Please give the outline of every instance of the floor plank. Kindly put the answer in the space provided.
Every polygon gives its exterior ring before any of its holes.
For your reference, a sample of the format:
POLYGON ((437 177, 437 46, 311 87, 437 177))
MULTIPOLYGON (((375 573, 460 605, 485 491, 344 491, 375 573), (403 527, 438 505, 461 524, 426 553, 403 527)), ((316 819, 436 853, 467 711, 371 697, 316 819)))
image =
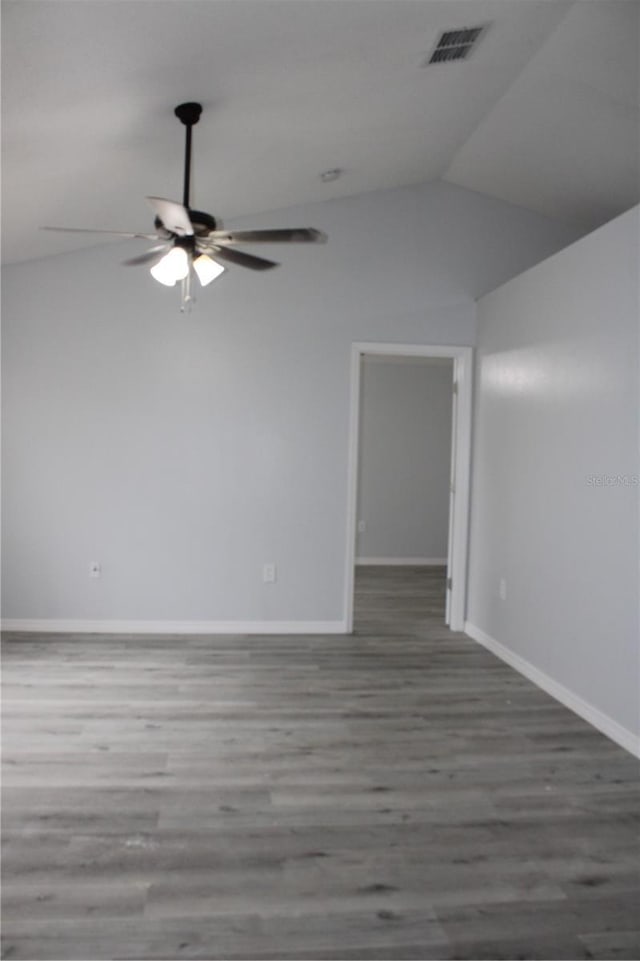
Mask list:
POLYGON ((464 958, 640 958, 639 782, 637 761, 469 639, 443 625, 444 571, 438 568, 358 568, 356 580, 356 631, 351 637, 146 637, 5 635, 3 647, 3 958, 395 959, 464 958))

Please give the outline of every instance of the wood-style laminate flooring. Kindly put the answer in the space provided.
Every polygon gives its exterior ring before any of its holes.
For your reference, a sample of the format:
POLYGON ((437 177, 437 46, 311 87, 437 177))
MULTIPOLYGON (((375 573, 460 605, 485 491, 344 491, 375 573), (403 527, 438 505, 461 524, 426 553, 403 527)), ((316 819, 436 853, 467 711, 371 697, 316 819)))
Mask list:
POLYGON ((640 958, 639 799, 638 764, 632 757, 466 637, 446 631, 442 622, 444 586, 442 569, 365 568, 357 576, 357 631, 353 636, 215 637, 7 636, 4 644, 3 957, 15 959, 267 959, 640 958))

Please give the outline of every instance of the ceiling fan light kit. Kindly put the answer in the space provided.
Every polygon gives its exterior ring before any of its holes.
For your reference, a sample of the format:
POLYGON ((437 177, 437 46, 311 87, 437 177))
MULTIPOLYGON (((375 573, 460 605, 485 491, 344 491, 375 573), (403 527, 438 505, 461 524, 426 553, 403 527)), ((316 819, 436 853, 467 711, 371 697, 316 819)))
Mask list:
POLYGON ((198 277, 201 286, 206 286, 223 273, 225 268, 206 254, 201 254, 193 260, 193 267, 198 277))
MULTIPOLYGON (((147 234, 106 231, 123 237, 156 240, 156 244, 146 252, 124 262, 128 266, 148 265, 153 278, 165 286, 172 287, 181 282, 181 311, 189 310, 194 300, 192 293, 192 280, 195 275, 201 286, 207 286, 225 271, 225 263, 242 266, 257 271, 268 270, 278 266, 277 262, 236 249, 238 245, 246 243, 322 243, 327 239, 325 234, 312 228, 296 228, 253 230, 224 230, 221 222, 209 214, 190 209, 190 188, 192 128, 200 120, 202 105, 193 101, 177 105, 174 112, 186 128, 183 203, 152 196, 146 198, 155 213, 156 234, 147 234)), ((50 230, 75 231, 76 228, 44 227, 50 230)), ((94 231, 78 228, 78 232, 105 232, 100 230, 94 231)))
POLYGON ((176 282, 180 280, 184 280, 189 274, 189 261, 188 256, 184 248, 180 246, 174 246, 168 253, 164 254, 160 260, 150 268, 151 275, 159 282, 167 286, 175 286, 176 282))

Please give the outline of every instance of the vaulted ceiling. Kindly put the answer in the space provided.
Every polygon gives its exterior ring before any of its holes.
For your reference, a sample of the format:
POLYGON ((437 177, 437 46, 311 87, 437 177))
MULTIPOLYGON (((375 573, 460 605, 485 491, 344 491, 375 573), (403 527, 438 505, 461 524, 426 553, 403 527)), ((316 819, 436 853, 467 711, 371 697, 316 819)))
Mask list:
POLYGON ((587 232, 640 200, 638 79, 640 2, 633 0, 170 0, 2 0, 2 250, 5 263, 41 257, 100 242, 100 237, 40 232, 42 224, 146 231, 152 226, 145 194, 181 199, 184 129, 172 114, 175 105, 188 99, 203 102, 204 114, 194 133, 192 205, 232 222, 233 218, 298 204, 441 178, 569 222, 587 232), (468 60, 423 66, 444 30, 478 25, 487 27, 468 60), (325 184, 318 175, 331 167, 343 170, 340 178, 325 184))

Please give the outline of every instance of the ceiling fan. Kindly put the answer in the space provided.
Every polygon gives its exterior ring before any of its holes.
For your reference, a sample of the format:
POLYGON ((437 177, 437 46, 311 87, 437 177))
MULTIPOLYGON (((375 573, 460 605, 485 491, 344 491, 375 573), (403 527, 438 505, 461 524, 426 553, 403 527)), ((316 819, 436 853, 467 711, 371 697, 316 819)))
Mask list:
POLYGON ((124 262, 126 266, 148 265, 154 278, 167 286, 174 286, 180 280, 182 297, 181 309, 185 310, 192 303, 191 284, 194 273, 202 286, 206 286, 223 272, 227 263, 260 271, 275 268, 279 263, 237 249, 238 245, 249 243, 317 243, 326 241, 326 234, 312 228, 267 229, 257 230, 225 230, 221 221, 209 214, 191 209, 189 205, 192 127, 198 123, 202 110, 201 103, 189 102, 178 105, 174 112, 186 128, 183 203, 152 196, 146 198, 155 213, 154 227, 157 233, 140 233, 81 228, 45 227, 41 229, 70 232, 93 233, 104 233, 130 239, 135 238, 157 241, 148 251, 124 262))

